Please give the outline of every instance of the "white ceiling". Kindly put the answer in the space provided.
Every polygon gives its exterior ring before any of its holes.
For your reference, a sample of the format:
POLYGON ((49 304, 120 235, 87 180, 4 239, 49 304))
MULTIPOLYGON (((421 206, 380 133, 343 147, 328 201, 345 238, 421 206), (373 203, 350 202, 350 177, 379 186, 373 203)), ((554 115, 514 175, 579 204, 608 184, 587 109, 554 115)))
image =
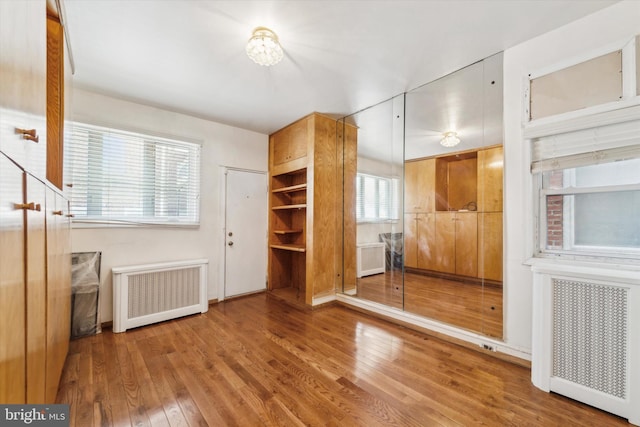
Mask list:
POLYGON ((612 4, 614 0, 481 0, 293 1, 120 0, 65 0, 66 18, 76 70, 73 83, 78 87, 263 133, 270 133, 313 111, 341 117, 380 102, 612 4), (253 28, 266 25, 277 33, 285 52, 284 61, 272 67, 261 67, 247 58, 244 48, 253 28))

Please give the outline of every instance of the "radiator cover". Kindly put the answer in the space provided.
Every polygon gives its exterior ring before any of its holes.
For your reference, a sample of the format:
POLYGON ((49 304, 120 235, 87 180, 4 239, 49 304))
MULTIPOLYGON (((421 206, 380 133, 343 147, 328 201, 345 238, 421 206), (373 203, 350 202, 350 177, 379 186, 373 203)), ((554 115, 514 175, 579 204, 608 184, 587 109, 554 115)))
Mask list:
POLYGON ((626 418, 633 424, 640 425, 640 366, 637 362, 640 358, 640 270, 634 266, 589 265, 543 261, 538 261, 532 265, 533 274, 532 383, 544 391, 552 391, 626 418))
POLYGON ((377 242, 373 243, 367 243, 357 244, 357 277, 359 278, 370 275, 384 273, 385 271, 385 244, 381 242, 377 242))
POLYGON ((553 296, 553 363, 552 376, 564 379, 591 389, 622 399, 627 398, 628 330, 628 288, 616 286, 607 286, 581 281, 552 278, 553 296))
POLYGON ((208 310, 207 289, 207 260, 200 259, 194 260, 112 268, 114 297, 113 318, 113 331, 117 333, 133 328, 196 313, 204 313, 208 310))

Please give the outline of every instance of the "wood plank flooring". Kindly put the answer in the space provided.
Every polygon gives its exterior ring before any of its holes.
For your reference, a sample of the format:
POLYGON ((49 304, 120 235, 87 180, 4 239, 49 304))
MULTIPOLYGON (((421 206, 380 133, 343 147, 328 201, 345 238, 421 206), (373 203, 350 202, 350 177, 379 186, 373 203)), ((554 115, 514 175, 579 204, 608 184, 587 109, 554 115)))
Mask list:
POLYGON ((530 370, 337 305, 312 311, 297 309, 264 293, 213 304, 206 313, 114 334, 108 329, 101 334, 72 341, 56 403, 70 403, 71 426, 373 426, 460 426, 479 425, 504 426, 603 426, 628 425, 625 420, 558 395, 545 393, 530 385, 530 370))
POLYGON ((404 283, 401 271, 393 270, 384 273, 360 278, 357 283, 357 296, 365 299, 401 309, 404 307, 405 311, 497 338, 503 338, 503 303, 502 288, 494 285, 482 285, 405 272, 404 283))

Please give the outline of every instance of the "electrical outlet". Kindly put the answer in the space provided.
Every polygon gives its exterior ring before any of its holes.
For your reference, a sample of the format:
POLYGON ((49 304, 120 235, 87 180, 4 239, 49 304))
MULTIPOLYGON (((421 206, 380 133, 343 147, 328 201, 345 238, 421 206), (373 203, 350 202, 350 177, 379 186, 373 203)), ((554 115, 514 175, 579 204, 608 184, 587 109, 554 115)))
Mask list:
POLYGON ((494 346, 489 344, 481 343, 480 346, 481 347, 486 350, 496 352, 497 350, 494 346))

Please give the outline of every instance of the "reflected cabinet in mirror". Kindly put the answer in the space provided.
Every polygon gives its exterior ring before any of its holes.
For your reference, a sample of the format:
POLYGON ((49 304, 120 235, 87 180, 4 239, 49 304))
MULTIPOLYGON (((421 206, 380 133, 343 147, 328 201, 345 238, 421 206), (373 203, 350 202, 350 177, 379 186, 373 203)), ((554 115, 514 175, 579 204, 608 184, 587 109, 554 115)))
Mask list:
POLYGON ((350 241, 356 241, 357 264, 355 280, 345 281, 345 292, 366 299, 492 337, 501 338, 503 333, 503 276, 503 192, 502 55, 496 55, 405 94, 345 118, 343 123, 357 129, 357 149, 350 152, 356 173, 345 177, 345 206, 354 205, 355 230, 350 230, 350 241), (352 201, 347 198, 347 188, 353 188, 352 201))

